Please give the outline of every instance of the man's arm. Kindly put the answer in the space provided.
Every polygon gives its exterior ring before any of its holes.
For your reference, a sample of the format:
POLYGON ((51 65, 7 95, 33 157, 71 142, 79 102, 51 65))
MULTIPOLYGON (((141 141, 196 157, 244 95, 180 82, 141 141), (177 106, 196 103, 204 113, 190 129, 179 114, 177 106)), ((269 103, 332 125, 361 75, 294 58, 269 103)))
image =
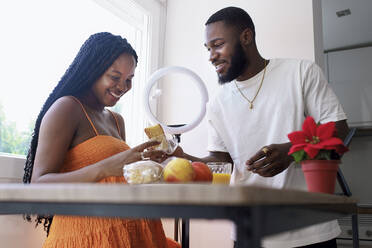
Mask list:
POLYGON ((180 147, 178 147, 174 153, 173 152, 172 156, 180 157, 193 161, 200 161, 205 163, 210 162, 228 162, 233 163, 233 162, 229 153, 225 152, 209 152, 208 156, 201 158, 190 155, 184 152, 182 148, 180 147))
POLYGON ((335 124, 337 132, 337 136, 343 141, 344 141, 350 130, 346 121, 347 120, 343 120, 335 122, 335 124))

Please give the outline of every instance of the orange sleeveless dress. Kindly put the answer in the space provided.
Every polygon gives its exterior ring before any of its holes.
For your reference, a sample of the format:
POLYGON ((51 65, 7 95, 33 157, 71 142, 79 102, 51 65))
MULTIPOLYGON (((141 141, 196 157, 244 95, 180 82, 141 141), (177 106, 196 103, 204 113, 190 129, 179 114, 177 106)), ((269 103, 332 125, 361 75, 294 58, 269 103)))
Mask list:
MULTIPOLYGON (((132 219, 114 218, 94 217, 64 216, 56 215, 53 219, 48 236, 42 248, 144 248, 172 248, 180 247, 178 243, 165 237, 162 224, 160 220, 148 219, 132 219)), ((96 136, 85 141, 69 150, 63 165, 61 172, 66 172, 76 170, 104 159, 122 151, 129 149, 129 147, 124 141, 111 136, 99 135, 91 120, 87 114, 84 108, 76 98, 82 107, 96 134, 96 136)), ((108 177, 99 182, 101 183, 126 183, 124 177, 108 177)), ((116 117, 112 114, 115 119, 119 133, 120 131, 116 117)))

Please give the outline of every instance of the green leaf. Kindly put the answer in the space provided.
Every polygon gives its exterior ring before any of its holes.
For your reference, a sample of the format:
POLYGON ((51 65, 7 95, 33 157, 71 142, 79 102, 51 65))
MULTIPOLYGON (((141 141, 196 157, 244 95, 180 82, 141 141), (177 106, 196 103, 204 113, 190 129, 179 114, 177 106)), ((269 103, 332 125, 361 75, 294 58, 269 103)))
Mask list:
POLYGON ((26 155, 30 144, 31 137, 34 124, 31 124, 30 130, 22 132, 17 129, 15 122, 10 122, 6 120, 6 117, 2 106, 0 102, 0 152, 16 154, 26 155))
POLYGON ((291 154, 294 158, 294 160, 298 163, 303 160, 306 156, 306 154, 304 150, 300 150, 300 151, 295 152, 291 154))
POLYGON ((327 150, 321 149, 318 153, 316 157, 313 159, 322 160, 332 160, 331 155, 331 150, 327 150))

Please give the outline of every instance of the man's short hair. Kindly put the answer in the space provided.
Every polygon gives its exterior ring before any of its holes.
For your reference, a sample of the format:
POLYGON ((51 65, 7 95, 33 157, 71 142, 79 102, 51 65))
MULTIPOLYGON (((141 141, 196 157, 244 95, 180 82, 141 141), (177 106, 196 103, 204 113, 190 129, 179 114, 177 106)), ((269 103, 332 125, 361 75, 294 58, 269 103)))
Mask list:
POLYGON ((210 24, 215 22, 222 21, 226 24, 235 27, 240 32, 241 32, 247 28, 248 28, 252 31, 253 35, 253 40, 255 37, 255 28, 252 20, 248 13, 244 10, 240 8, 236 7, 227 7, 218 11, 209 17, 209 18, 205 24, 206 25, 210 24))

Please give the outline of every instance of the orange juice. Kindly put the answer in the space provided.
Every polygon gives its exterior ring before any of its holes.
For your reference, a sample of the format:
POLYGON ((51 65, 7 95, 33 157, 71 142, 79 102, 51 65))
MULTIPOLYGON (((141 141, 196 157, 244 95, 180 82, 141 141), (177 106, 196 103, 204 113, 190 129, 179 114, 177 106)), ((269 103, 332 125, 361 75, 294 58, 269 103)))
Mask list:
POLYGON ((231 175, 228 173, 213 173, 213 178, 212 183, 215 184, 228 184, 230 183, 230 179, 231 175))

